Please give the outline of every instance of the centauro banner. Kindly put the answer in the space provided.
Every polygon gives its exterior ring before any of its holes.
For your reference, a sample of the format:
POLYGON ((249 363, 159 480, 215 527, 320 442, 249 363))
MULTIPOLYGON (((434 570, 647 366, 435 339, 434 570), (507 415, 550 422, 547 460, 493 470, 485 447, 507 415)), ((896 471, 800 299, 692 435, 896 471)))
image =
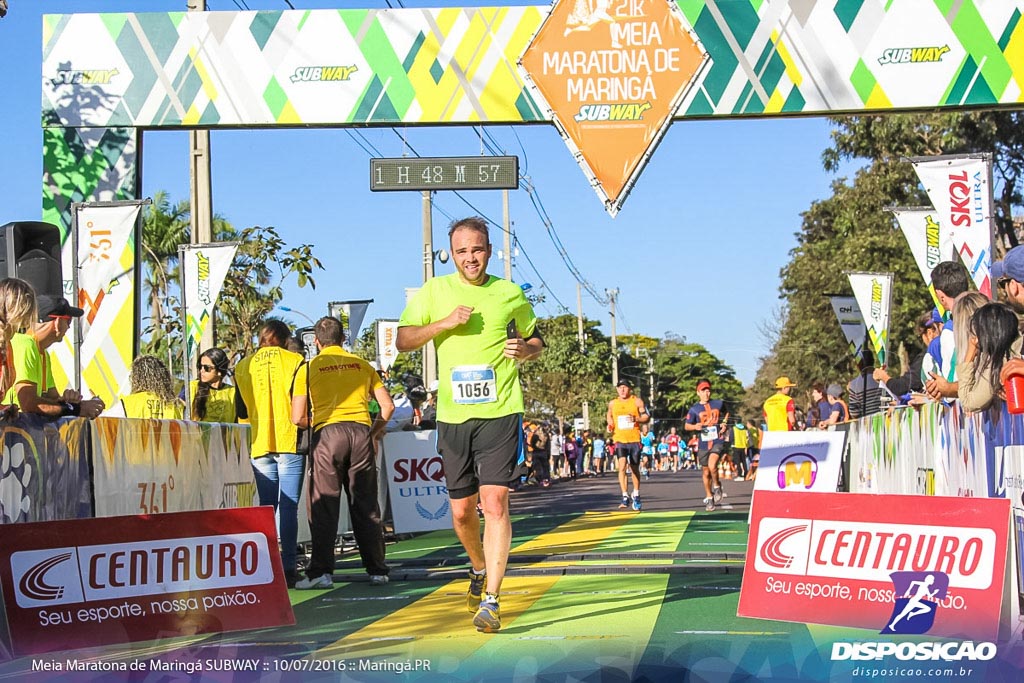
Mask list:
POLYGON ((875 354, 878 366, 884 366, 888 360, 888 329, 893 277, 891 273, 872 273, 858 272, 848 274, 852 289, 861 311, 875 354))
POLYGON ((990 182, 991 155, 975 156, 948 156, 926 157, 912 159, 916 171, 938 215, 937 220, 951 227, 954 244, 978 289, 987 296, 991 296, 990 274, 991 270, 992 230, 992 194, 990 182))
POLYGON ((111 406, 127 382, 136 339, 135 310, 136 280, 136 230, 142 203, 138 201, 85 203, 73 205, 72 238, 65 241, 61 259, 65 265, 64 288, 72 303, 84 310, 84 315, 76 321, 74 332, 65 343, 54 346, 55 366, 55 381, 59 387, 78 386, 84 395, 95 395, 111 406))
POLYGON ((940 223, 937 211, 929 206, 922 208, 896 208, 892 210, 908 243, 925 283, 928 287, 933 301, 941 314, 944 310, 931 284, 931 272, 941 261, 955 259, 955 253, 953 232, 940 223))
POLYGON ((203 334, 213 314, 214 307, 227 273, 233 261, 239 243, 233 242, 196 245, 180 245, 179 250, 183 268, 183 296, 184 300, 186 355, 185 362, 186 372, 190 375, 200 352, 199 346, 203 334))
POLYGON ((866 327, 859 306, 855 297, 841 296, 832 296, 831 303, 841 328, 848 342, 851 356, 859 358, 866 336, 866 327))

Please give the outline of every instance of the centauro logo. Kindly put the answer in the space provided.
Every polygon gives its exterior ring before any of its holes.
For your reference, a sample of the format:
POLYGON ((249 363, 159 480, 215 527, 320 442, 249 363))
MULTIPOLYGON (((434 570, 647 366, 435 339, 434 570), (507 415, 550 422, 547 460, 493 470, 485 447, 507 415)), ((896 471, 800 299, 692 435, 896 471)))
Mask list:
POLYGON ((348 81, 351 77, 359 68, 355 65, 349 66, 314 66, 298 67, 290 78, 291 82, 327 82, 348 81))
POLYGON ((653 106, 649 102, 641 103, 621 103, 594 105, 583 105, 574 118, 577 122, 590 121, 638 121, 643 119, 643 114, 653 106))
POLYGON ((57 71, 57 75, 52 81, 53 86, 66 85, 107 85, 112 81, 113 77, 120 73, 116 67, 112 69, 84 70, 61 69, 57 71))
POLYGON ((926 226, 926 242, 927 246, 926 255, 926 262, 929 269, 934 268, 941 261, 939 225, 930 215, 925 216, 926 226))
POLYGON ((889 48, 884 50, 879 60, 880 65, 915 63, 933 63, 940 62, 943 56, 950 51, 949 45, 945 46, 889 48))

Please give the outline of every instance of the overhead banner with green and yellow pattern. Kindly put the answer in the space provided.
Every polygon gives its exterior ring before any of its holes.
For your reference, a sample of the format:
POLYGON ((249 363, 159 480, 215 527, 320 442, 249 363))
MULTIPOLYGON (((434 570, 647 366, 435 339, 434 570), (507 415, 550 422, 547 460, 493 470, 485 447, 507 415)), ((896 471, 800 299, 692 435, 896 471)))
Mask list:
MULTIPOLYGON (((1024 87, 1024 3, 932 0, 866 1, 685 0, 666 7, 666 0, 561 0, 549 6, 48 15, 44 18, 43 101, 45 127, 124 130, 170 127, 320 126, 556 122, 611 213, 618 209, 668 123, 679 118, 818 114, 1021 104, 1024 87), (637 125, 649 128, 627 149, 615 141, 637 125)), ((75 186, 59 175, 69 169, 47 164, 47 205, 59 211, 67 202, 59 193, 75 186)), ((116 155, 95 168, 109 186, 116 155)))

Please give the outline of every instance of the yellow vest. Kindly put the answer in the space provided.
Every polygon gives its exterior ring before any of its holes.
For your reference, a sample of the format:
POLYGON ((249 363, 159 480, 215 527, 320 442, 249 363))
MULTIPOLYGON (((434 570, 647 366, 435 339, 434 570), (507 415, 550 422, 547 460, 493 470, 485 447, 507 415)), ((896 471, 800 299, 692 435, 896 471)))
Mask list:
POLYGON ((792 398, 788 395, 780 392, 771 396, 764 402, 763 409, 766 425, 766 431, 790 431, 788 417, 789 408, 792 404, 792 398))
MULTIPOLYGON (((224 385, 217 389, 211 387, 209 393, 206 404, 206 416, 201 418, 193 412, 191 416, 193 420, 198 421, 224 423, 236 423, 235 396, 235 386, 224 385)), ((198 385, 198 380, 194 380, 190 383, 189 402, 194 406, 198 385)))

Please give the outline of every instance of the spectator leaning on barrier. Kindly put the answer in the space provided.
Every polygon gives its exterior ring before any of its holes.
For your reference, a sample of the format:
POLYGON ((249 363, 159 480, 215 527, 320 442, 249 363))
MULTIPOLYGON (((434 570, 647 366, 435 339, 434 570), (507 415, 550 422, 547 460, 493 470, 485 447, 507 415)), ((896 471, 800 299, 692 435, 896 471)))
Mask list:
POLYGON ((829 414, 824 418, 821 426, 823 428, 845 422, 850 419, 850 411, 846 402, 842 400, 843 390, 839 384, 834 383, 829 385, 826 391, 827 401, 829 405, 829 414))
MULTIPOLYGON (((952 327, 953 347, 952 358, 955 376, 959 377, 959 366, 967 350, 970 321, 974 313, 989 301, 986 296, 976 291, 969 291, 961 294, 954 300, 950 322, 952 327)), ((959 380, 947 381, 945 377, 931 371, 925 381, 925 391, 933 398, 937 400, 946 398, 953 399, 958 398, 959 388, 959 380)))
POLYGON ((68 416, 79 416, 96 418, 106 407, 100 398, 83 400, 79 391, 69 388, 59 393, 55 386, 52 371, 52 361, 46 349, 63 339, 70 326, 72 318, 81 317, 83 310, 72 306, 62 297, 43 295, 37 297, 38 321, 31 327, 31 333, 17 333, 11 339, 16 377, 14 386, 8 391, 5 402, 18 404, 22 412, 39 414, 51 417, 68 416))
POLYGON ((892 393, 899 397, 903 397, 913 392, 923 392, 922 366, 927 352, 927 348, 933 339, 938 338, 942 328, 943 322, 936 308, 931 311, 923 314, 916 321, 915 329, 922 340, 924 348, 911 359, 907 372, 899 377, 892 377, 885 368, 876 368, 872 375, 876 381, 884 382, 892 393))
MULTIPOLYGON (((991 278, 995 283, 999 299, 1009 305, 1017 314, 1019 318, 1024 316, 1024 245, 1013 248, 1007 252, 1003 260, 992 264, 991 278)), ((1024 361, 1019 353, 1011 353, 1011 358, 1004 363, 999 377, 1002 384, 1011 376, 1016 375, 1024 375, 1024 361)))
POLYGON ((972 412, 986 409, 995 401, 1001 388, 998 379, 1005 360, 1011 356, 1020 356, 1021 340, 1018 327, 1018 319, 1012 308, 1003 303, 988 303, 977 310, 969 321, 964 356, 960 364, 959 399, 964 410, 972 412))
MULTIPOLYGON (((952 385, 956 380, 956 369, 955 339, 953 334, 954 322, 951 315, 949 320, 944 324, 939 336, 929 344, 928 353, 923 365, 923 376, 926 392, 934 398, 956 398, 956 389, 952 385), (948 385, 936 385, 933 380, 937 377, 946 380, 948 385)), ((947 311, 954 312, 956 298, 969 290, 969 276, 965 267, 958 261, 945 261, 939 263, 931 272, 931 283, 939 302, 947 311)))
POLYGON ((324 316, 314 326, 318 354, 297 371, 291 407, 291 419, 299 427, 308 427, 311 415, 313 431, 310 455, 310 524, 312 551, 306 578, 297 582, 296 589, 331 588, 334 565, 334 549, 340 513, 341 491, 345 491, 354 534, 363 564, 373 585, 387 584, 389 571, 385 561, 385 544, 377 493, 377 470, 374 444, 383 434, 395 405, 377 373, 366 361, 341 348, 344 337, 341 321, 324 316), (382 408, 379 417, 371 421, 368 404, 371 393, 382 408))
MULTIPOLYGON (((0 395, 6 395, 9 389, 14 385, 16 377, 11 339, 20 329, 26 329, 32 325, 36 318, 36 302, 34 290, 27 282, 16 278, 6 278, 0 281, 0 395)), ((17 405, 4 406, 3 417, 14 417, 17 413, 17 405)))
POLYGON ((255 353, 239 361, 234 371, 237 388, 236 410, 240 421, 250 423, 250 450, 260 504, 273 506, 277 514, 283 567, 288 585, 293 588, 297 580, 296 555, 298 520, 298 505, 304 474, 304 455, 297 453, 297 427, 291 422, 291 397, 289 391, 297 370, 305 359, 299 354, 286 349, 291 333, 286 324, 278 320, 268 320, 259 332, 259 348, 255 353))

